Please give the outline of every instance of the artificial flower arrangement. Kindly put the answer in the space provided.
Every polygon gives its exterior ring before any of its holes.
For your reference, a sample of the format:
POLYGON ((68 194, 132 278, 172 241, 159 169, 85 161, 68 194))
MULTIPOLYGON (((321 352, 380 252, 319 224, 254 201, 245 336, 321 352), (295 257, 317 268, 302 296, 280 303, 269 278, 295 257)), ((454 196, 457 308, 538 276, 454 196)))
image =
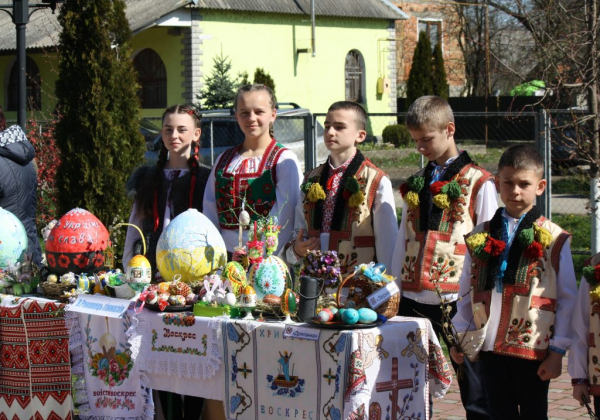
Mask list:
POLYGON ((322 252, 319 250, 309 250, 303 260, 303 266, 300 272, 301 276, 305 276, 322 279, 324 282, 324 288, 330 288, 337 287, 340 281, 341 271, 340 262, 336 251, 328 251, 322 252))
MULTIPOLYGON (((362 192, 360 183, 356 176, 352 176, 347 178, 342 190, 343 197, 348 203, 349 207, 359 207, 364 201, 365 197, 363 192, 362 192)), ((326 194, 319 182, 317 178, 316 178, 301 185, 301 189, 309 201, 314 203, 326 199, 326 194)))
MULTIPOLYGON (((550 232, 546 229, 534 224, 532 227, 522 230, 516 239, 524 249, 524 257, 531 259, 540 259, 543 255, 543 250, 551 245, 552 239, 550 232)), ((466 244, 471 251, 477 258, 486 260, 491 256, 499 256, 506 249, 506 243, 502 240, 493 238, 486 232, 481 232, 466 238, 466 244)))
POLYGON ((17 296, 30 293, 36 289, 39 281, 39 271, 36 265, 28 261, 22 263, 10 264, 4 269, 0 268, 0 292, 17 296))
POLYGON ((600 303, 600 264, 594 266, 587 266, 583 267, 583 275, 586 280, 590 286, 590 295, 592 302, 600 303))
MULTIPOLYGON (((449 181, 437 181, 432 183, 429 187, 433 197, 432 200, 433 204, 440 209, 446 209, 450 207, 451 201, 459 198, 463 193, 462 187, 456 179, 449 181)), ((410 176, 406 182, 400 185, 400 192, 404 200, 411 209, 417 208, 420 203, 419 198, 419 194, 425 186, 425 176, 410 176)))

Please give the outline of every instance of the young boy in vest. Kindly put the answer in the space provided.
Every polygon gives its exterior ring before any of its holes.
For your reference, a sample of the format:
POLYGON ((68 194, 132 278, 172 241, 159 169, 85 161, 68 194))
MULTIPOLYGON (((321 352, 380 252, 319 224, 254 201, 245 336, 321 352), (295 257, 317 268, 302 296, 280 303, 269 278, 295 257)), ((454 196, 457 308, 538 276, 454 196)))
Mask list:
MULTIPOLYGON (((425 317, 431 320, 434 330, 450 348, 450 344, 443 330, 441 298, 447 303, 453 314, 456 310, 460 277, 466 252, 464 237, 476 225, 490 219, 497 208, 497 197, 492 175, 474 163, 466 151, 459 152, 455 142, 454 135, 456 129, 452 110, 445 100, 436 96, 424 96, 417 99, 410 107, 406 116, 406 124, 419 152, 429 161, 428 165, 407 180, 400 188, 404 201, 401 224, 394 252, 392 274, 401 286, 402 294, 398 315, 413 317, 425 317)), ((485 397, 478 380, 477 364, 467 364, 458 379, 461 392, 461 398, 469 419, 489 419, 485 397)))
POLYGON ((391 266, 393 248, 398 230, 393 192, 390 179, 357 149, 357 145, 365 140, 367 114, 361 106, 353 102, 341 101, 330 106, 325 121, 325 145, 331 154, 326 162, 308 173, 302 186, 303 199, 296 207, 296 238, 289 243, 286 252, 286 260, 293 265, 301 260, 309 250, 319 249, 337 251, 343 273, 353 270, 356 265, 375 261, 391 266))
POLYGON ((509 147, 500 158, 496 183, 505 207, 499 209, 490 221, 477 226, 466 238, 468 253, 460 283, 460 294, 471 295, 458 303, 458 311, 452 322, 459 334, 463 354, 452 346, 451 357, 458 363, 462 363, 466 354, 471 360, 479 355, 482 377, 491 413, 494 419, 547 419, 549 381, 561 375, 563 357, 571 342, 571 319, 575 304, 577 290, 570 248, 570 235, 542 215, 534 202, 545 190, 546 182, 543 178, 543 159, 533 147, 523 145, 509 147))
POLYGON ((585 262, 583 270, 583 277, 580 282, 577 300, 572 319, 572 341, 569 353, 568 372, 572 379, 573 391, 573 397, 583 405, 584 402, 590 403, 590 395, 594 396, 594 412, 600 415, 600 348, 596 342, 600 340, 600 252, 585 262))

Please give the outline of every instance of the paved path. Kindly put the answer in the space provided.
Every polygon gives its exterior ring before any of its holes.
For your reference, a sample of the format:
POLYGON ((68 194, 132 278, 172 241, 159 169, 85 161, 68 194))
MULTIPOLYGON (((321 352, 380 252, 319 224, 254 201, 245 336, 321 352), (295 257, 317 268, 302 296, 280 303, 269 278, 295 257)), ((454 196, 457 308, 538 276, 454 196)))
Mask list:
MULTIPOLYGON (((586 409, 579 406, 579 404, 572 396, 572 388, 570 378, 566 372, 566 357, 563 362, 563 373, 558 379, 551 381, 549 393, 549 411, 548 416, 549 420, 557 420, 589 418, 586 409)), ((457 382, 453 381, 452 385, 446 395, 443 399, 435 399, 433 409, 434 413, 432 418, 436 420, 458 420, 466 418, 465 413, 460 400, 460 395, 457 382)))

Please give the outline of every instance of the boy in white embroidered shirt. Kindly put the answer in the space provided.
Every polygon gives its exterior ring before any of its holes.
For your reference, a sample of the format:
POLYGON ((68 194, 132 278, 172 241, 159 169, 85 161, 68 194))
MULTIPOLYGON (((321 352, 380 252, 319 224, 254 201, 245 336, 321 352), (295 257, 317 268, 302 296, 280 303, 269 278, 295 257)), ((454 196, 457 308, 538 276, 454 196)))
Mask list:
POLYGON ((496 183, 506 207, 499 209, 490 221, 477 226, 466 238, 468 253, 460 282, 460 295, 466 297, 458 302, 458 312, 452 320, 461 338, 462 353, 455 347, 450 348, 451 356, 456 363, 463 363, 465 354, 472 360, 478 356, 491 414, 494 419, 547 419, 549 381, 561 375, 562 359, 571 342, 571 319, 576 297, 576 284, 569 242, 571 236, 542 215, 535 205, 536 197, 542 195, 547 184, 543 178, 544 160, 534 148, 523 145, 509 147, 500 158, 496 183))
MULTIPOLYGON (((428 165, 407 180, 400 188, 404 201, 401 224, 393 255, 392 273, 403 291, 398 315, 413 317, 425 317, 430 320, 437 335, 450 347, 450 343, 442 329, 443 320, 438 292, 451 309, 450 316, 455 312, 459 286, 458 282, 466 251, 463 237, 477 224, 489 220, 497 208, 497 197, 492 175, 472 161, 467 151, 459 152, 454 137, 456 130, 452 109, 444 99, 436 96, 424 96, 417 99, 410 107, 406 116, 406 124, 419 152, 429 161, 428 165)), ((469 420, 488 420, 486 397, 478 378, 478 363, 467 363, 458 379, 462 402, 469 420)))
POLYGON ((392 187, 389 178, 357 149, 357 145, 365 140, 367 115, 364 109, 354 102, 341 101, 330 105, 325 122, 325 144, 330 153, 328 161, 309 172, 301 186, 304 198, 297 205, 295 218, 296 238, 286 246, 285 259, 293 265, 301 260, 309 250, 317 249, 338 251, 342 273, 352 271, 356 265, 376 261, 391 266, 393 248, 398 228, 392 187))

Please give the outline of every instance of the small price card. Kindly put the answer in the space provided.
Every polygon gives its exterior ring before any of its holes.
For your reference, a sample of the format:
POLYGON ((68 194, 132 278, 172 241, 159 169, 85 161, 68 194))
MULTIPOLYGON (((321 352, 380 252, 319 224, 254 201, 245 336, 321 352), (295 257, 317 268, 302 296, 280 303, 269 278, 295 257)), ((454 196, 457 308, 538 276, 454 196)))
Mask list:
POLYGON ((372 309, 375 309, 395 295, 401 292, 397 285, 393 280, 384 287, 379 289, 367 297, 368 302, 372 309))

